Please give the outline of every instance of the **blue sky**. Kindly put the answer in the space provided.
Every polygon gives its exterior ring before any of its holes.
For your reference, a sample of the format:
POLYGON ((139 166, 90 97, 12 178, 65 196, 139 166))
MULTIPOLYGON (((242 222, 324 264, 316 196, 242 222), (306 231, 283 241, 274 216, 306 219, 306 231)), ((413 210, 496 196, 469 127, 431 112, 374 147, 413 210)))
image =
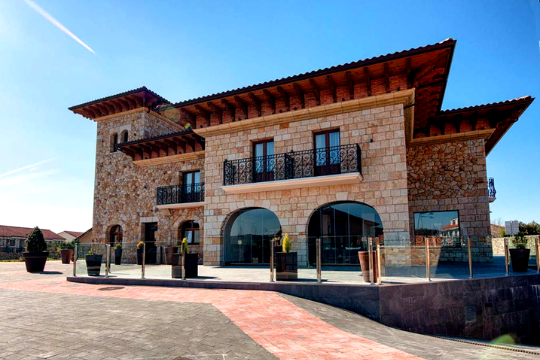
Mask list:
MULTIPOLYGON (((526 95, 540 96, 539 76, 540 4, 537 0, 457 1, 172 1, 34 1, 91 48, 94 54, 61 31, 22 0, 0 0, 0 152, 4 155, 0 162, 0 224, 49 228, 55 231, 88 229, 92 222, 96 124, 66 110, 70 106, 145 85, 171 101, 178 101, 334 65, 438 42, 449 37, 458 40, 443 108, 447 109, 504 100, 526 95)), ((540 120, 540 100, 536 100, 488 157, 488 175, 496 178, 497 200, 491 205, 492 219, 540 221, 540 120)))

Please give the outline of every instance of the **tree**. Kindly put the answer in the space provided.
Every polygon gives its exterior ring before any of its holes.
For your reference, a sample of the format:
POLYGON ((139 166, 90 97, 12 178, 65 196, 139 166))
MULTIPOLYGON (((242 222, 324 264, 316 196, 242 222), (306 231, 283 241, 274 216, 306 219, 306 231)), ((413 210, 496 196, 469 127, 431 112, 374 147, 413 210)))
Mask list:
POLYGON ((42 252, 46 251, 47 247, 44 237, 40 229, 36 226, 28 236, 25 242, 26 247, 26 251, 32 253, 42 252))
POLYGON ((540 224, 539 224, 534 221, 527 223, 519 222, 519 231, 524 233, 526 235, 540 235, 540 224))

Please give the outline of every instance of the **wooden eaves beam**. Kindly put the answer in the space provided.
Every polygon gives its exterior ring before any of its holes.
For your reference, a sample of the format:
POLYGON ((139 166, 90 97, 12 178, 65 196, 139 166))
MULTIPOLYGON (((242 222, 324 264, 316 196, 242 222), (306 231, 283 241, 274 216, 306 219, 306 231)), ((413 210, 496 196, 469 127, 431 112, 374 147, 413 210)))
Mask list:
POLYGON ((236 120, 236 110, 235 106, 230 103, 225 99, 221 99, 221 102, 225 107, 229 113, 230 116, 233 122, 236 120))
POLYGON ((326 80, 330 88, 332 95, 334 104, 336 101, 337 103, 337 96, 336 85, 333 79, 330 75, 326 75, 326 80))
POLYGON ((272 114, 274 114, 276 113, 275 98, 267 89, 264 89, 263 92, 266 98, 266 99, 270 106, 272 110, 272 114))
POLYGON ((299 87, 298 83, 293 83, 293 86, 297 96, 301 104, 301 109, 305 108, 305 102, 304 93, 300 86, 299 87))
POLYGON ((287 111, 291 110, 290 109, 290 98, 288 93, 280 86, 278 86, 277 89, 283 99, 287 111))
POLYGON ((261 116, 262 114, 262 103, 260 99, 252 93, 249 93, 249 98, 250 98, 253 105, 257 111, 258 112, 258 116, 261 116))
POLYGON ((218 118, 219 124, 221 124, 223 123, 222 114, 222 109, 213 103, 209 101, 207 104, 212 110, 212 111, 218 118))
POLYGON ((385 88, 387 93, 390 92, 390 88, 389 73, 388 64, 386 61, 384 64, 384 72, 385 88))
POLYGON ((354 99, 354 80, 350 71, 348 71, 344 74, 346 74, 347 84, 349 92, 350 98, 350 99, 354 99))
MULTIPOLYGON (((248 112, 248 104, 242 99, 238 96, 234 96, 234 100, 238 108, 242 109, 243 112, 246 120, 249 117, 248 112)), ((241 118, 238 119, 241 120, 241 118)))
POLYGON ((366 67, 368 66, 364 67, 364 74, 366 82, 366 88, 368 96, 371 96, 371 79, 368 67, 366 67))
POLYGON ((313 79, 309 79, 312 91, 316 99, 317 105, 320 105, 320 90, 316 83, 313 79))

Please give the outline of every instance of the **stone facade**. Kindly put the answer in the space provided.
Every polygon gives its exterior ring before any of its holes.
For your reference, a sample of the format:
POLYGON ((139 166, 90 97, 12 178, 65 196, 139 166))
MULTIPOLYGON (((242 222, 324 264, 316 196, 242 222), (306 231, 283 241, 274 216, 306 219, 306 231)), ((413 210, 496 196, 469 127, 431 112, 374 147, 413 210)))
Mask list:
MULTIPOLYGON (((144 238, 144 223, 158 222, 158 230, 155 234, 158 246, 175 243, 180 239, 179 229, 183 222, 189 220, 199 221, 202 229, 204 221, 202 207, 160 211, 156 207, 156 187, 166 185, 180 185, 183 172, 200 170, 202 178, 204 174, 204 159, 181 161, 174 163, 149 166, 142 166, 134 164, 131 158, 123 153, 111 151, 110 140, 112 135, 128 129, 130 141, 182 130, 177 126, 165 122, 160 118, 142 111, 108 119, 98 123, 95 190, 94 199, 94 214, 92 236, 94 242, 108 242, 110 228, 114 225, 122 226, 124 243, 136 243, 144 238)), ((202 244, 190 246, 190 252, 199 252, 202 260, 202 244)), ((131 246, 126 248, 135 249, 131 246)))
POLYGON ((227 134, 206 137, 205 168, 206 175, 205 238, 204 263, 208 265, 223 264, 223 228, 229 215, 237 210, 254 207, 266 208, 274 212, 280 220, 283 232, 290 234, 293 251, 299 252, 299 264, 307 265, 307 248, 306 243, 307 227, 311 214, 319 207, 328 203, 345 200, 361 202, 371 206, 377 210, 383 223, 386 240, 409 238, 409 218, 407 200, 407 175, 404 112, 401 104, 363 110, 269 126, 227 134), (223 182, 223 161, 253 157, 253 142, 259 140, 273 138, 275 154, 293 151, 313 150, 313 133, 327 129, 340 129, 340 145, 360 144, 363 180, 356 184, 305 187, 300 189, 264 191, 242 194, 226 194, 222 188, 223 182))
MULTIPOLYGON (((273 212, 279 219, 283 233, 289 233, 293 251, 297 252, 300 267, 308 264, 308 226, 311 215, 321 206, 338 201, 353 201, 366 204, 374 208, 381 217, 386 245, 410 244, 414 231, 413 213, 418 212, 458 210, 461 236, 489 236, 489 202, 487 194, 484 140, 453 141, 447 143, 411 146, 406 143, 406 122, 403 104, 397 104, 350 110, 318 117, 297 119, 289 117, 289 121, 205 136, 205 149, 189 159, 159 164, 143 159, 136 161, 121 152, 114 152, 111 140, 115 134, 128 131, 130 141, 177 132, 183 129, 152 112, 138 111, 114 116, 98 122, 93 238, 97 242, 107 242, 110 228, 117 224, 122 226, 124 242, 134 244, 144 238, 144 223, 156 222, 159 228, 155 235, 158 245, 165 246, 180 241, 179 230, 184 221, 193 220, 199 222, 201 229, 201 244, 191 246, 190 251, 199 253, 200 260, 206 265, 222 265, 224 261, 224 227, 231 215, 239 210, 249 208, 264 208, 273 212), (237 194, 225 193, 223 186, 223 161, 251 158, 253 154, 253 142, 273 138, 275 154, 314 149, 313 136, 317 131, 339 129, 341 145, 358 144, 361 150, 362 177, 358 182, 336 185, 308 185, 301 188, 256 191, 237 194), (156 187, 164 185, 180 185, 182 172, 199 170, 205 182, 205 204, 181 209, 157 209, 156 204, 156 187)), ((467 261, 466 247, 434 252, 432 259, 444 261, 467 261)), ((404 253, 396 248, 387 254, 387 261, 401 262, 400 258, 423 258, 420 253, 404 253)), ((475 260, 488 260, 491 256, 491 245, 478 243, 475 260)))

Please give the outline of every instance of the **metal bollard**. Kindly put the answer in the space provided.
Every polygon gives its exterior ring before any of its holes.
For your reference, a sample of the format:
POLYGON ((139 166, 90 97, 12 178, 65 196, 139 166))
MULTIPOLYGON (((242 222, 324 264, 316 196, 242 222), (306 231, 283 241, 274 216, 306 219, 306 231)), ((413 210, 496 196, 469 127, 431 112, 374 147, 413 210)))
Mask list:
POLYGON ((106 244, 106 262, 105 273, 105 277, 107 278, 109 277, 110 263, 110 254, 111 256, 110 248, 111 248, 110 244, 106 244))
POLYGON ((321 239, 317 237, 316 242, 316 264, 317 278, 317 282, 320 284, 322 281, 322 257, 321 259, 322 252, 321 239))
POLYGON ((509 274, 509 270, 508 253, 508 244, 506 236, 504 239, 504 248, 505 262, 505 266, 506 276, 510 275, 509 274))
POLYGON ((428 281, 432 281, 430 279, 430 244, 429 246, 430 239, 431 238, 427 237, 425 239, 426 258, 426 277, 428 281))
POLYGON ((141 279, 145 279, 145 260, 146 250, 145 252, 146 245, 144 241, 143 244, 142 261, 142 265, 141 269, 142 273, 141 275, 141 279))
POLYGON ((369 276, 370 284, 372 285, 374 284, 374 280, 373 261, 373 253, 372 242, 372 238, 368 238, 368 254, 369 260, 368 258, 369 264, 369 276))
POLYGON ((540 274, 540 264, 539 251, 539 247, 540 237, 539 235, 536 239, 535 243, 536 251, 536 256, 537 272, 539 272, 540 274))
POLYGON ((76 242, 74 245, 73 266, 73 277, 76 277, 76 268, 77 258, 78 246, 76 242))
POLYGON ((186 255, 187 254, 185 248, 183 241, 181 247, 182 260, 181 267, 182 265, 181 271, 182 269, 182 280, 186 280, 185 273, 186 255))
POLYGON ((275 243, 275 239, 271 239, 270 241, 271 243, 270 256, 271 254, 270 261, 270 282, 274 282, 274 257, 275 257, 274 253, 275 243))
POLYGON ((472 279, 473 277, 472 261, 471 244, 471 240, 472 239, 468 238, 468 253, 469 271, 469 278, 472 279))
POLYGON ((381 253, 380 242, 379 238, 376 238, 376 248, 377 268, 377 284, 380 285, 382 284, 382 275, 381 268, 382 270, 381 263, 381 253))

